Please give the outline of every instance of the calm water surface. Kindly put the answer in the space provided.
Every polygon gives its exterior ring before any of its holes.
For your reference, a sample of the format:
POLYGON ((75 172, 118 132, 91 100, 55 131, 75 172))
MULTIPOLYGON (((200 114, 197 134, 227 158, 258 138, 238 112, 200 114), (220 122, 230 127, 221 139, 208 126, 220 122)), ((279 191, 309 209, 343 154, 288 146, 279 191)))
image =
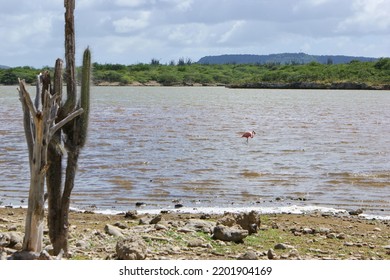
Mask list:
MULTIPOLYGON (((220 207, 314 205, 347 209, 364 208, 367 213, 385 216, 390 214, 390 91, 235 90, 222 88, 120 87, 94 87, 92 94, 92 109, 88 144, 80 157, 78 174, 72 202, 73 207, 126 210, 135 208, 135 202, 145 202, 149 208, 172 208, 178 203, 191 207, 220 207), (247 143, 245 139, 240 137, 245 130, 256 130, 256 136, 247 143)), ((29 182, 27 152, 22 123, 22 113, 16 87, 0 87, 0 137, 0 204, 26 205, 29 182)))

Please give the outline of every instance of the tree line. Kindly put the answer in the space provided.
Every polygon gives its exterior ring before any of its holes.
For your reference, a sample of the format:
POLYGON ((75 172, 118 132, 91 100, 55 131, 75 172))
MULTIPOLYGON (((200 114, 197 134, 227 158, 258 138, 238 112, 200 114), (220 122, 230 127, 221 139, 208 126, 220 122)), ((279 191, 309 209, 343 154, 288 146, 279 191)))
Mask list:
MULTIPOLYGON (((210 85, 241 85, 251 83, 334 83, 342 82, 361 83, 374 86, 390 85, 390 58, 382 58, 374 62, 363 62, 355 60, 345 64, 322 64, 315 62, 304 64, 283 64, 277 63, 255 64, 203 64, 193 63, 190 59, 162 64, 157 59, 152 59, 150 63, 142 63, 130 65, 114 64, 105 64, 93 63, 92 76, 94 85, 108 85, 112 84, 119 85, 146 84, 153 81, 165 86, 191 85, 195 84, 210 85)), ((43 70, 54 71, 50 68, 38 69, 30 67, 17 67, 13 68, 0 70, 0 84, 7 85, 17 84, 18 77, 23 79, 28 83, 34 83, 36 75, 43 70)), ((81 69, 77 68, 78 77, 81 75, 81 69)))

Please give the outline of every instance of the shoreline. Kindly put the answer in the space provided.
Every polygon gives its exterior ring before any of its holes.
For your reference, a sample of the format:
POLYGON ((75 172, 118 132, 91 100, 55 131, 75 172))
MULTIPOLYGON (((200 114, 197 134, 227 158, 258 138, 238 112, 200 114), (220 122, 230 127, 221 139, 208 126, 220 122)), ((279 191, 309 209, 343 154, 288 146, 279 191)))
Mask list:
POLYGON ((223 87, 231 89, 297 89, 306 90, 304 89, 313 90, 383 90, 390 90, 390 84, 380 85, 369 85, 365 83, 351 82, 334 82, 330 83, 312 82, 295 82, 289 83, 275 82, 271 83, 265 82, 252 83, 236 84, 211 84, 189 83, 184 84, 182 83, 172 84, 168 85, 162 84, 156 81, 151 81, 144 83, 136 82, 129 84, 123 84, 116 82, 115 83, 105 82, 97 83, 93 86, 114 86, 145 87, 223 87))
MULTIPOLYGON (((200 215, 204 214, 209 215, 222 215, 225 213, 243 213, 253 211, 261 215, 269 215, 273 214, 277 215, 281 214, 294 215, 304 215, 317 214, 325 216, 330 216, 330 215, 343 217, 356 216, 363 219, 370 220, 390 221, 390 216, 365 213, 365 210, 361 208, 353 209, 344 209, 324 206, 308 205, 289 205, 287 206, 263 206, 265 207, 253 206, 225 207, 210 207, 206 206, 202 207, 187 207, 183 206, 177 207, 152 207, 150 208, 145 206, 133 207, 126 210, 122 209, 94 208, 84 208, 70 207, 70 211, 83 214, 84 213, 107 215, 120 215, 130 211, 136 211, 141 214, 146 215, 157 215, 163 213, 167 213, 180 215, 193 214, 200 215)), ((27 209, 28 205, 0 205, 0 209, 27 209)), ((47 204, 44 209, 47 211, 47 204)))
MULTIPOLYGON (((143 260, 225 260, 249 259, 324 260, 390 260, 390 220, 369 220, 360 216, 314 212, 302 214, 258 214, 260 224, 257 232, 246 237, 243 241, 238 243, 218 240, 212 237, 212 233, 208 227, 231 220, 235 213, 211 214, 167 212, 150 214, 133 211, 114 215, 100 214, 89 212, 82 213, 71 211, 69 219, 70 227, 69 245, 72 260, 113 260, 118 259, 117 245, 120 240, 127 239, 137 236, 145 248, 143 260)), ((23 235, 26 209, 16 208, 0 208, 0 253, 1 259, 7 259, 11 254, 20 249, 23 235), (2 237, 11 235, 18 241, 8 245, 6 239, 2 237)), ((46 228, 44 234, 44 249, 49 252, 51 247, 46 228)))
MULTIPOLYGON (((224 87, 230 89, 282 89, 317 90, 358 90, 381 91, 386 91, 390 90, 390 84, 374 85, 369 85, 365 83, 353 82, 335 82, 329 83, 323 82, 293 82, 289 83, 277 82, 261 82, 237 84, 225 84, 219 83, 215 84, 189 83, 185 83, 163 84, 156 81, 149 81, 144 83, 136 82, 125 84, 118 82, 104 82, 96 82, 91 86, 100 87, 184 87, 224 87)), ((0 86, 18 86, 18 84, 12 85, 4 85, 0 84, 0 86)), ((28 84, 28 86, 35 86, 35 84, 28 84)))

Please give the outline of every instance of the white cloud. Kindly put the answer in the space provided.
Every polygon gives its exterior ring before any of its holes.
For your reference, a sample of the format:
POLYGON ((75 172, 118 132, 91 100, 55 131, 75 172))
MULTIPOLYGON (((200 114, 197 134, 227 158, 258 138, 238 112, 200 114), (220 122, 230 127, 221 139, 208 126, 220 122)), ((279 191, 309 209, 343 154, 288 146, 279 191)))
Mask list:
POLYGON ((340 23, 337 32, 348 32, 369 33, 386 32, 386 33, 390 31, 390 1, 386 0, 354 0, 353 6, 354 14, 350 15, 344 20, 340 23))
POLYGON ((225 43, 231 39, 234 35, 237 31, 238 32, 245 23, 245 21, 241 20, 240 20, 233 22, 233 23, 231 27, 228 31, 224 33, 218 41, 218 43, 225 43))
POLYGON ((139 12, 136 19, 128 17, 127 16, 118 20, 113 21, 113 25, 115 29, 116 32, 121 33, 127 33, 131 32, 145 28, 149 25, 149 20, 151 13, 147 11, 139 12))
POLYGON ((183 11, 187 11, 191 9, 193 4, 193 0, 178 0, 173 2, 176 2, 176 6, 178 10, 183 11))
MULTIPOLYGON (((220 0, 89 0, 76 0, 76 44, 79 49, 89 45, 94 51, 96 61, 106 63, 120 63, 149 62, 153 56, 164 62, 181 57, 189 57, 195 61, 205 55, 229 53, 245 53, 262 54, 279 52, 304 51, 316 54, 351 54, 377 57, 389 56, 390 42, 390 0, 220 0)), ((0 0, 0 65, 30 65, 34 66, 51 65, 58 56, 63 56, 63 34, 64 30, 63 15, 64 11, 63 0, 0 0)))

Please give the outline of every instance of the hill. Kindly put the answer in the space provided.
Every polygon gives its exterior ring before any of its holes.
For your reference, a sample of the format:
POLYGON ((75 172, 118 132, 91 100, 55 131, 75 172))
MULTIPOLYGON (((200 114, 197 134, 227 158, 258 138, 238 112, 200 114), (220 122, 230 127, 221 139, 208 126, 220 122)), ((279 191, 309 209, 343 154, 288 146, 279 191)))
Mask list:
POLYGON ((0 65, 0 69, 9 69, 10 67, 2 65, 0 65))
POLYGON ((229 54, 214 56, 206 56, 201 58, 198 62, 200 64, 306 64, 312 62, 316 62, 322 64, 344 64, 353 61, 368 62, 372 62, 377 60, 377 58, 335 55, 311 55, 303 53, 282 53, 278 54, 260 55, 238 54, 229 54))

